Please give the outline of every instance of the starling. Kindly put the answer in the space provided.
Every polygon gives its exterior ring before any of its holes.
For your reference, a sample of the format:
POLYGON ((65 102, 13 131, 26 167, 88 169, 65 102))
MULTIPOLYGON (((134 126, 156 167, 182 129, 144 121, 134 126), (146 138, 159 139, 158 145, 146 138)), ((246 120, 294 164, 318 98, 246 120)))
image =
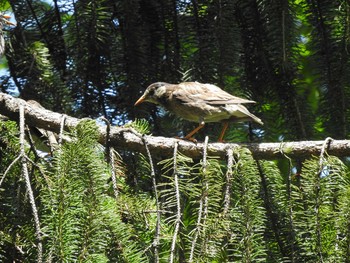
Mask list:
POLYGON ((161 106, 178 116, 186 120, 199 123, 199 126, 185 136, 186 140, 196 141, 191 137, 202 128, 204 127, 205 123, 214 122, 222 122, 224 125, 218 140, 221 143, 230 122, 252 121, 263 125, 263 122, 257 117, 251 113, 242 104, 254 103, 256 102, 234 96, 211 84, 204 84, 197 82, 185 82, 178 84, 171 84, 163 82, 157 82, 152 84, 147 88, 142 96, 136 101, 135 106, 147 101, 161 106))
POLYGON ((8 20, 12 17, 11 16, 3 14, 0 14, 0 24, 2 28, 5 25, 10 25, 15 26, 17 25, 13 23, 8 20))

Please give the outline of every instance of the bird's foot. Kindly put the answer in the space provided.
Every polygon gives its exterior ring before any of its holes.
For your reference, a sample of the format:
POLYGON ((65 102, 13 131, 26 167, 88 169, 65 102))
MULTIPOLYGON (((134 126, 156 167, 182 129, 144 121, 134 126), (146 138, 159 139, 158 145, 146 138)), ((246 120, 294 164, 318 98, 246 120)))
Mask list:
POLYGON ((198 142, 195 138, 191 137, 189 138, 183 138, 186 140, 190 141, 194 143, 197 143, 198 142))

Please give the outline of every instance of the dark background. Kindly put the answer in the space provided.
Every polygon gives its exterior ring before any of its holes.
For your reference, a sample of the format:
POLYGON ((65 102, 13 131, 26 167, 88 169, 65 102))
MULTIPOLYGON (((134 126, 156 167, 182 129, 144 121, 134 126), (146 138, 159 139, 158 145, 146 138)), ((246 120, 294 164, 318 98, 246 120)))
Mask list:
MULTIPOLYGON (((329 136, 340 139, 348 138, 349 116, 349 9, 348 1, 301 1, 214 0, 208 1, 182 0, 57 1, 52 2, 40 1, 11 1, 3 3, 3 9, 11 8, 17 23, 16 27, 7 28, 6 55, 9 70, 7 75, 3 75, 1 91, 16 94, 25 99, 35 99, 47 108, 79 117, 93 117, 104 116, 119 126, 137 118, 146 118, 152 124, 153 134, 171 136, 185 133, 198 124, 179 121, 152 105, 146 104, 136 108, 132 105, 149 84, 158 81, 177 83, 184 81, 196 81, 215 84, 232 94, 258 101, 250 110, 264 121, 265 127, 254 126, 254 138, 265 141, 319 139, 329 136)), ((238 141, 247 141, 247 125, 237 124, 228 133, 227 138, 238 141)), ((198 137, 203 139, 203 133, 217 136, 220 125, 209 125, 198 137)))

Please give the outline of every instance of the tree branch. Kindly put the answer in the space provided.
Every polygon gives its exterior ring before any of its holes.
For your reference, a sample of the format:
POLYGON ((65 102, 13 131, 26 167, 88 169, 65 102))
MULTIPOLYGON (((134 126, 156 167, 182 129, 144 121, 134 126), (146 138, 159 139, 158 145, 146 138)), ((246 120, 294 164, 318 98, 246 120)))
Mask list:
MULTIPOLYGON (((311 155, 320 155, 322 149, 324 145, 324 141, 300 141, 298 142, 268 143, 209 143, 207 150, 208 155, 213 155, 225 158, 227 150, 242 147, 248 148, 256 159, 275 159, 280 158, 286 155, 291 158, 305 158, 311 155)), ((19 106, 22 102, 25 108, 26 124, 58 133, 60 132, 61 122, 62 118, 65 118, 65 129, 68 130, 77 126, 82 119, 79 119, 47 110, 6 94, 0 92, 0 114, 6 116, 12 120, 19 121, 19 106)), ((204 148, 204 143, 195 143, 187 141, 164 137, 145 136, 150 150, 154 154, 158 154, 162 156, 170 156, 173 154, 174 142, 178 140, 178 150, 182 153, 193 158, 201 158, 204 148)), ((111 127, 110 134, 110 145, 117 149, 147 153, 142 139, 142 135, 129 128, 115 127, 111 127)), ((350 140, 331 140, 329 144, 326 148, 327 153, 339 157, 350 156, 350 140)), ((106 138, 106 127, 99 125, 100 143, 104 145, 106 138)))

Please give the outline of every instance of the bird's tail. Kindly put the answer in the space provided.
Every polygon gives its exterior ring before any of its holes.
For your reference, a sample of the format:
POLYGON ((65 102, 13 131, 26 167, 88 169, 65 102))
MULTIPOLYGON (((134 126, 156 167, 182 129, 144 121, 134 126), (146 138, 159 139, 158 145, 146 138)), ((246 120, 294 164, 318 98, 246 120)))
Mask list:
POLYGON ((261 124, 259 125, 264 125, 264 124, 261 120, 261 119, 252 114, 249 114, 252 116, 250 116, 254 122, 261 124))
POLYGON ((251 121, 261 124, 259 125, 264 125, 264 124, 261 119, 249 112, 247 108, 242 105, 239 105, 239 110, 247 116, 239 119, 241 120, 239 121, 251 121))

